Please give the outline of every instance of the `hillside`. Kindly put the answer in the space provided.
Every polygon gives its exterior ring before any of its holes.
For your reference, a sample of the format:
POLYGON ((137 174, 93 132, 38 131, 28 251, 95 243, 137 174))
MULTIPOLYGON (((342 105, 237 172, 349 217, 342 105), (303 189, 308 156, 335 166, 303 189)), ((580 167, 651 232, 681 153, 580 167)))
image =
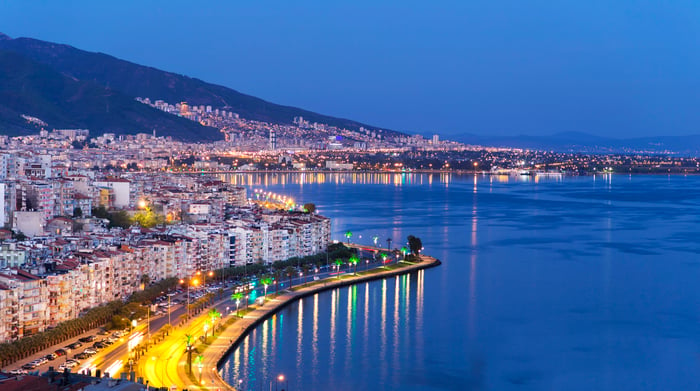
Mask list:
MULTIPOLYGON (((332 117, 293 107, 274 104, 229 88, 204 82, 200 80, 125 61, 106 54, 89 52, 78 49, 71 46, 27 38, 12 39, 0 33, 0 49, 16 52, 51 67, 60 72, 80 80, 91 81, 109 87, 131 97, 148 97, 152 100, 161 99, 170 103, 185 101, 194 105, 208 105, 234 111, 244 118, 249 119, 282 124, 291 124, 295 116, 302 116, 307 120, 352 129, 363 127, 373 129, 378 128, 351 120, 332 117)), ((396 132, 386 131, 390 134, 396 132)))
POLYGON ((137 102, 133 98, 90 81, 76 80, 58 72, 48 66, 35 62, 16 53, 0 50, 0 133, 10 135, 37 133, 38 127, 27 122, 21 115, 36 117, 47 123, 47 128, 87 128, 94 134, 109 132, 124 134, 149 133, 155 130, 160 133, 166 133, 181 140, 214 140, 223 138, 217 129, 204 127, 197 123, 162 112, 137 102))

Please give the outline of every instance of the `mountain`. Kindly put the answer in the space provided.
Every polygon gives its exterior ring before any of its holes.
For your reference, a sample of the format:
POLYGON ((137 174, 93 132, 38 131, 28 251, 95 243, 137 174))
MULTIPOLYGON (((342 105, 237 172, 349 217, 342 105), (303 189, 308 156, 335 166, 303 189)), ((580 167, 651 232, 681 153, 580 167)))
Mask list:
MULTIPOLYGON (((28 38, 19 38, 13 39, 5 35, 0 37, 0 50, 13 51, 40 63, 44 64, 70 77, 102 85, 131 97, 147 97, 153 100, 160 99, 172 104, 185 101, 192 105, 208 105, 236 112, 243 118, 281 124, 291 124, 295 116, 303 116, 305 120, 333 125, 341 128, 356 129, 363 127, 370 129, 378 128, 351 120, 332 117, 293 107, 275 104, 222 86, 207 83, 201 80, 125 61, 106 54, 83 51, 68 45, 54 43, 28 38)), ((397 133, 390 130, 384 130, 389 134, 397 133)))
POLYGON ((35 62, 14 52, 0 50, 0 130, 3 134, 14 135, 37 133, 38 127, 25 120, 22 115, 38 118, 47 124, 46 128, 86 128, 97 134, 108 132, 123 134, 149 133, 155 130, 161 133, 169 132, 174 136, 181 139, 198 139, 215 140, 223 137, 217 129, 204 127, 197 123, 168 114, 135 101, 132 97, 90 81, 77 80, 60 73, 46 65, 35 62))
POLYGON ((467 144, 539 150, 547 150, 563 152, 598 153, 655 153, 664 154, 668 153, 692 156, 700 156, 700 135, 640 137, 620 139, 616 138, 602 137, 580 132, 565 132, 546 136, 534 136, 524 135, 495 137, 497 136, 480 136, 472 134, 464 134, 456 137, 456 140, 467 144))

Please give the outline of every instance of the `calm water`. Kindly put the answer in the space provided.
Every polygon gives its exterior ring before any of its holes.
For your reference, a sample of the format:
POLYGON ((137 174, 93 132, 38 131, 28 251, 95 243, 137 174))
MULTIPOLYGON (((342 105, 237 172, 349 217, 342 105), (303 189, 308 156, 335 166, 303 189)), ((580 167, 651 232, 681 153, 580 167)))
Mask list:
POLYGON ((333 218, 334 238, 341 239, 346 229, 354 232, 353 241, 369 243, 375 233, 383 244, 389 236, 397 246, 410 234, 420 237, 429 253, 444 261, 441 267, 409 275, 326 292, 305 299, 285 309, 250 334, 222 368, 223 378, 248 390, 353 390, 673 390, 700 388, 700 178, 677 176, 605 176, 541 180, 513 178, 442 175, 320 175, 241 175, 226 178, 236 184, 270 189, 317 205, 319 212, 333 218), (285 384, 273 382, 278 374, 286 375, 285 384))

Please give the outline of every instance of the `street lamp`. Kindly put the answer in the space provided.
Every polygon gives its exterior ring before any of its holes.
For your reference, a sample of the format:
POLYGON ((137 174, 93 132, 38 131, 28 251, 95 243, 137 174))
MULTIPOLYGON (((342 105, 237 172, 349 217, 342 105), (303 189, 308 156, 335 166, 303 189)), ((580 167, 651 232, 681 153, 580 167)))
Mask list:
MULTIPOLYGON (((196 278, 192 280, 187 282, 187 317, 189 320, 190 316, 190 285, 197 286, 198 282, 196 278)), ((180 284, 184 284, 185 283, 184 279, 180 279, 180 284)))

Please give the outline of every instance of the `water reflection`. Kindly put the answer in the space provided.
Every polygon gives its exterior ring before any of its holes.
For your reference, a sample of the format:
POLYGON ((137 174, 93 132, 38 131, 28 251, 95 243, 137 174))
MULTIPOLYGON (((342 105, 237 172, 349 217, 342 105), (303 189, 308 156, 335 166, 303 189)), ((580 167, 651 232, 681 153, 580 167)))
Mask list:
POLYGON ((301 186, 312 184, 325 184, 329 183, 337 185, 348 184, 380 184, 397 186, 431 184, 436 180, 443 184, 449 184, 454 174, 445 172, 430 174, 404 172, 400 173, 379 173, 375 172, 347 173, 304 172, 300 173, 281 173, 242 172, 238 173, 221 173, 217 175, 222 181, 240 186, 274 186, 291 184, 301 186))
POLYGON ((309 299, 303 299, 264 322, 243 341, 222 366, 222 375, 231 384, 238 384, 238 379, 245 379, 241 386, 246 390, 268 389, 270 380, 280 373, 284 373, 290 381, 289 388, 306 390, 353 389, 350 385, 356 380, 350 372, 359 367, 373 376, 388 376, 395 379, 407 370, 404 361, 411 357, 423 357, 422 314, 424 272, 418 272, 411 275, 346 287, 315 295, 309 299), (370 361, 374 362, 378 356, 382 365, 367 365, 370 361), (404 334, 407 329, 411 330, 412 337, 404 334), (339 381, 348 377, 347 384, 339 381))

